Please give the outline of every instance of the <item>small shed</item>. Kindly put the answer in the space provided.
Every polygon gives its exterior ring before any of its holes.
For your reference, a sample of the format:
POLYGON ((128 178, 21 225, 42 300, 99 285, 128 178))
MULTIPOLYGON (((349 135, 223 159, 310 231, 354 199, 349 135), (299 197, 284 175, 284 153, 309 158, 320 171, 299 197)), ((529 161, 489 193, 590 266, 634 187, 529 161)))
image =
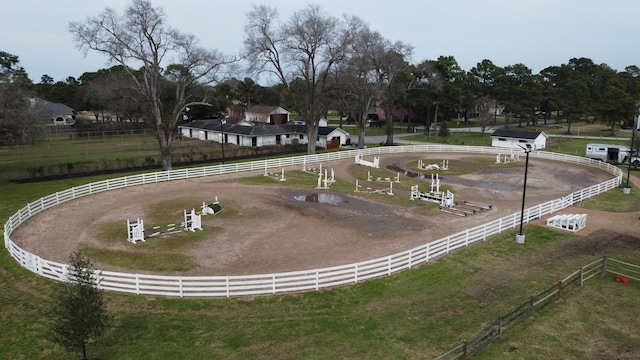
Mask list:
POLYGON ((318 127, 318 141, 317 146, 327 149, 339 148, 341 145, 346 144, 346 140, 350 134, 341 128, 337 127, 318 127))
POLYGON ((504 129, 498 129, 491 134, 492 142, 492 147, 515 149, 520 150, 528 144, 532 146, 533 148, 538 150, 546 148, 546 141, 549 137, 541 131, 520 130, 504 129))

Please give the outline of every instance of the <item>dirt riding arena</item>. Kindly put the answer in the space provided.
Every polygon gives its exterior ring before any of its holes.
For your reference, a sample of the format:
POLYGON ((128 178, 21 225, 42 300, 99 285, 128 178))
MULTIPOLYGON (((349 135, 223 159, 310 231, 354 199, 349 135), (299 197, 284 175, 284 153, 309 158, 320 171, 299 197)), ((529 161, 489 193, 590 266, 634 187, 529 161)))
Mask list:
MULTIPOLYGON (((127 188, 89 196, 69 202, 38 214, 19 227, 12 235, 13 241, 25 250, 52 261, 66 262, 71 252, 77 248, 94 248, 125 252, 146 247, 153 252, 154 237, 144 243, 132 244, 126 241, 126 219, 146 218, 152 206, 175 203, 187 203, 198 209, 199 205, 217 196, 225 210, 217 215, 203 216, 203 227, 212 229, 205 238, 179 248, 180 254, 188 256, 194 265, 190 270, 164 274, 201 275, 225 275, 260 274, 317 268, 357 262, 403 251, 520 210, 524 167, 494 168, 449 177, 445 171, 439 171, 441 184, 453 189, 457 203, 465 200, 477 204, 492 204, 492 209, 465 218, 437 211, 423 212, 419 209, 432 203, 420 201, 413 206, 398 206, 379 201, 384 195, 369 195, 364 197, 355 192, 337 193, 330 190, 296 189, 284 186, 270 186, 246 185, 229 176, 193 179, 127 188), (124 236, 120 241, 104 241, 99 230, 114 224, 121 224, 124 236), (306 197, 316 195, 328 201, 309 202, 306 197)), ((531 158, 527 184, 527 207, 567 195, 572 192, 609 179, 612 175, 597 169, 559 162, 531 158)), ((410 154, 380 155, 381 168, 407 168, 407 164, 418 159, 449 160, 450 166, 467 154, 410 154)), ((606 214, 566 208, 567 213, 588 213, 587 227, 580 232, 585 234, 611 224, 606 214)), ((336 178, 351 183, 356 182, 349 169, 354 166, 353 159, 322 164, 327 168, 334 168, 336 178)), ((97 269, 144 273, 133 264, 129 267, 108 265, 96 261, 97 269)), ((399 181, 404 184, 419 184, 422 192, 429 190, 430 178, 422 180, 401 176, 399 181)), ((637 223, 638 214, 628 214, 615 220, 637 223)), ((409 198, 409 191, 394 190, 395 196, 409 198)), ((288 167, 285 171, 302 170, 288 167)))

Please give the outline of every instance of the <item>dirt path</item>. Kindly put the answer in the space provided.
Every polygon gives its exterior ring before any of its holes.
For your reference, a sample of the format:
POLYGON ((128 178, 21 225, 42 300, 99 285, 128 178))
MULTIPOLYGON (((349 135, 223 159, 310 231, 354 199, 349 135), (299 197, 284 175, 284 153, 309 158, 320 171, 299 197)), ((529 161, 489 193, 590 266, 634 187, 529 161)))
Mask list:
MULTIPOLYGON (((154 251, 153 240, 133 245, 125 241, 104 241, 100 230, 117 223, 126 228, 126 219, 147 218, 152 206, 175 206, 182 205, 194 207, 217 196, 226 210, 220 215, 203 217, 204 226, 214 230, 204 239, 182 247, 175 253, 188 256, 195 265, 191 270, 166 274, 201 275, 228 275, 293 271, 351 263, 396 253, 518 211, 522 200, 522 167, 498 169, 481 169, 464 175, 449 176, 442 172, 441 182, 452 188, 458 201, 464 200, 480 204, 493 204, 492 210, 464 218, 436 211, 424 216, 420 209, 426 202, 410 207, 395 206, 384 203, 371 196, 364 198, 354 193, 336 193, 329 190, 297 189, 284 187, 247 185, 237 182, 230 176, 179 181, 121 189, 78 199, 46 211, 31 218, 14 232, 12 240, 26 250, 53 261, 66 262, 70 253, 78 247, 90 247, 127 252, 133 246, 154 251), (316 202, 307 201, 309 196, 316 196, 316 202)), ((560 197, 587 186, 605 181, 612 176, 600 170, 552 161, 531 159, 527 191, 527 207, 560 197)), ((621 228, 638 237, 637 225, 639 213, 613 214, 571 207, 564 213, 588 213, 587 228, 581 231, 587 234, 603 227, 621 228)), ((465 154, 424 154, 412 153, 381 156, 381 167, 404 167, 410 162, 418 159, 449 160, 452 165, 465 154)), ((349 170, 353 163, 351 159, 323 165, 333 168, 337 178, 353 183, 354 179, 349 170)), ((98 263, 96 268, 120 271, 135 272, 130 268, 98 263)), ((420 182, 401 175, 401 183, 420 182)), ((421 179, 420 188, 427 190, 429 182, 421 179)), ((399 191, 396 196, 408 196, 408 192, 399 191)))

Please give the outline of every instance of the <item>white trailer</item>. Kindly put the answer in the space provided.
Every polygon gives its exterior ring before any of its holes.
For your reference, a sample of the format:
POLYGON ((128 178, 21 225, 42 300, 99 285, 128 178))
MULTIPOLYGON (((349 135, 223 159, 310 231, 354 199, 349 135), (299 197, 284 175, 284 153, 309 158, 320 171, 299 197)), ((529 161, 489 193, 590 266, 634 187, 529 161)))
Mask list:
POLYGON ((604 144, 589 143, 586 147, 586 153, 585 157, 597 160, 599 160, 615 164, 631 163, 634 167, 640 166, 640 158, 635 154, 630 158, 631 151, 629 146, 622 145, 604 144))

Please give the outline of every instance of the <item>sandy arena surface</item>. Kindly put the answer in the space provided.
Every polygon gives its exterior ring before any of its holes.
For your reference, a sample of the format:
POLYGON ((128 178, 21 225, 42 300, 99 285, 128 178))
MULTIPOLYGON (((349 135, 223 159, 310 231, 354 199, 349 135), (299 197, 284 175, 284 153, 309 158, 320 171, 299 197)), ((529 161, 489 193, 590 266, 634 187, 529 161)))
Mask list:
MULTIPOLYGON (((163 273, 187 275, 230 275, 268 273, 309 269, 345 264, 379 257, 406 250, 520 210, 522 198, 523 167, 498 169, 483 169, 459 176, 448 176, 444 170, 440 172, 441 184, 452 188, 457 202, 467 201, 475 204, 492 205, 492 209, 464 218, 442 212, 419 212, 420 208, 431 204, 420 200, 418 205, 409 207, 396 206, 378 201, 376 196, 363 197, 355 193, 337 193, 330 190, 298 189, 279 186, 246 185, 235 181, 233 176, 188 180, 133 187, 85 197, 53 208, 31 218, 13 233, 12 240, 21 247, 48 260, 66 262, 73 249, 86 247, 119 251, 144 248, 154 251, 153 238, 136 245, 126 242, 126 233, 121 241, 106 241, 101 238, 101 229, 121 223, 125 234, 127 219, 146 218, 152 206, 169 206, 179 204, 176 217, 181 218, 184 205, 198 209, 203 200, 209 202, 217 196, 225 211, 215 216, 203 216, 203 227, 212 229, 204 239, 180 247, 179 253, 188 256, 195 265, 188 271, 163 273), (307 201, 316 195, 319 202, 307 201)), ((526 207, 564 196, 574 191, 609 179, 613 176, 597 169, 559 162, 531 158, 527 184, 526 207)), ((569 208, 560 213, 588 213, 587 226, 578 234, 585 235, 600 229, 609 229, 632 236, 640 236, 637 225, 640 212, 614 214, 578 208, 569 208)), ((380 156, 381 168, 407 168, 407 163, 421 159, 433 159, 434 163, 447 159, 452 167, 462 154, 404 154, 380 156)), ((349 170, 353 165, 353 159, 322 164, 327 168, 334 168, 336 178, 351 183, 355 181, 349 170)), ((96 261, 96 269, 147 273, 133 265, 129 268, 104 264, 96 261)), ((401 176, 400 182, 404 184, 419 184, 421 192, 428 190, 431 178, 422 180, 401 176)), ((395 196, 409 197, 408 191, 394 190, 395 196)), ((156 225, 145 220, 145 226, 156 225)), ((288 167, 285 171, 300 170, 288 167)))

